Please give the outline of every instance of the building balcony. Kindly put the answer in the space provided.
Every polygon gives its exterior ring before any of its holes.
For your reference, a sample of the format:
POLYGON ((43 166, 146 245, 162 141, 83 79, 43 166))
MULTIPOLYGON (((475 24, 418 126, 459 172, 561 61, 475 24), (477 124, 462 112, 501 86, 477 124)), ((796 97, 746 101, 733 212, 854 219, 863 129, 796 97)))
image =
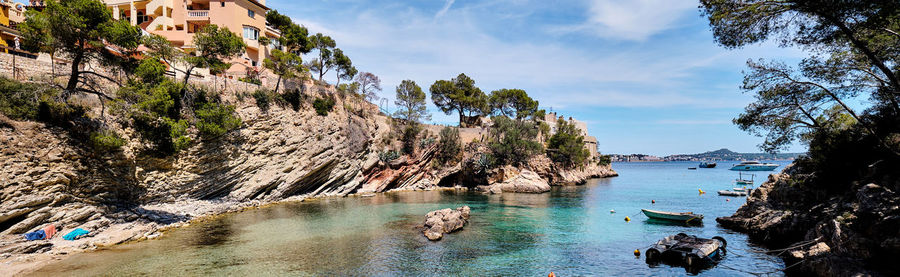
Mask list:
POLYGON ((186 20, 189 21, 209 21, 210 19, 209 10, 188 10, 186 20))

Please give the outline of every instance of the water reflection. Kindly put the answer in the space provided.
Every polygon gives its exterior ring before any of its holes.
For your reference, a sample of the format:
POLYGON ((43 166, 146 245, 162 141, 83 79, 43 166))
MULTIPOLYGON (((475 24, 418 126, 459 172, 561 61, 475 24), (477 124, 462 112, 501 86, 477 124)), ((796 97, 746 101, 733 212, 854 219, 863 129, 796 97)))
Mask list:
MULTIPOLYGON (((632 250, 645 248, 665 236, 681 232, 706 237, 719 235, 728 239, 730 254, 721 264, 735 268, 752 268, 768 271, 784 267, 778 258, 749 251, 759 248, 747 242, 746 236, 721 229, 715 224, 687 227, 646 220, 639 214, 642 207, 663 210, 691 210, 704 213, 709 219, 732 213, 741 203, 727 202, 714 195, 696 195, 697 184, 706 184, 703 190, 714 191, 719 186, 730 186, 731 173, 714 171, 686 172, 683 165, 674 165, 672 169, 657 164, 618 168, 623 177, 590 181, 586 186, 556 187, 547 194, 507 194, 491 195, 462 191, 409 192, 380 194, 373 197, 329 198, 246 211, 172 231, 161 239, 117 247, 110 250, 76 255, 39 271, 34 275, 258 275, 442 275, 543 276, 552 271, 560 275, 684 275, 685 268, 668 266, 650 267, 640 258, 635 260, 632 250), (464 230, 446 236, 439 242, 426 241, 419 228, 427 211, 468 205, 473 209, 470 223, 464 230), (632 222, 624 222, 624 216, 632 216, 632 222), (608 213, 612 208, 620 213, 608 213)), ((701 275, 743 275, 724 266, 701 271, 701 275)))

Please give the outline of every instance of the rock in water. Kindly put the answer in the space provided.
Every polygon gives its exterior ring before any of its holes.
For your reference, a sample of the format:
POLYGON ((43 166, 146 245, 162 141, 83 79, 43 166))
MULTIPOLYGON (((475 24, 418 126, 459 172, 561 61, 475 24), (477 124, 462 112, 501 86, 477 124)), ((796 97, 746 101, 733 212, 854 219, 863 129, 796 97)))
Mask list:
POLYGON ((443 236, 444 233, 451 233, 461 229, 468 221, 471 207, 465 206, 454 209, 443 209, 429 212, 426 216, 424 225, 425 229, 423 232, 428 239, 432 241, 440 240, 443 236))

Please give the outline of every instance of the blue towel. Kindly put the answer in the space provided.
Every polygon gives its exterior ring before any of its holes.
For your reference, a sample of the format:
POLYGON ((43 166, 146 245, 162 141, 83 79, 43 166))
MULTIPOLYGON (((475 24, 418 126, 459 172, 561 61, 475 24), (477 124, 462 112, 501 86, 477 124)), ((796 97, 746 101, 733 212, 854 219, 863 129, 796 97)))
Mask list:
POLYGON ((43 230, 40 230, 24 234, 26 240, 30 241, 37 240, 41 240, 45 239, 46 235, 44 231, 43 230))
POLYGON ((89 231, 79 228, 76 229, 70 232, 62 237, 66 240, 75 240, 79 238, 88 234, 89 234, 89 231))

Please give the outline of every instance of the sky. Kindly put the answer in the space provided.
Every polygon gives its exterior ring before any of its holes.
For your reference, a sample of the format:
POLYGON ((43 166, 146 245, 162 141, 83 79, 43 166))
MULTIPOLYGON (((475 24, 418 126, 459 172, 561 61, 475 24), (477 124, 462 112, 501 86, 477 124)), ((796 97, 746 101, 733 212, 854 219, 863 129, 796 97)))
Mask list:
MULTIPOLYGON (((739 152, 759 152, 757 147, 763 139, 742 131, 730 122, 754 99, 740 90, 747 59, 795 61, 806 56, 801 50, 778 48, 774 42, 730 50, 716 45, 706 19, 700 15, 697 1, 683 0, 483 0, 328 0, 310 1, 267 0, 268 6, 290 16, 313 34, 321 32, 332 37, 360 71, 372 72, 381 78, 383 90, 379 95, 388 99, 388 109, 392 110, 396 86, 404 79, 414 80, 426 91, 435 80, 448 80, 464 72, 486 93, 501 88, 523 88, 544 109, 587 122, 590 134, 598 138, 601 153, 638 153, 661 155, 702 152, 724 148, 739 152)), ((457 114, 446 115, 430 104, 434 124, 457 124, 457 114)), ((788 151, 805 152, 805 145, 795 144, 788 151)), ((334 74, 330 73, 329 83, 334 83, 334 74)))

